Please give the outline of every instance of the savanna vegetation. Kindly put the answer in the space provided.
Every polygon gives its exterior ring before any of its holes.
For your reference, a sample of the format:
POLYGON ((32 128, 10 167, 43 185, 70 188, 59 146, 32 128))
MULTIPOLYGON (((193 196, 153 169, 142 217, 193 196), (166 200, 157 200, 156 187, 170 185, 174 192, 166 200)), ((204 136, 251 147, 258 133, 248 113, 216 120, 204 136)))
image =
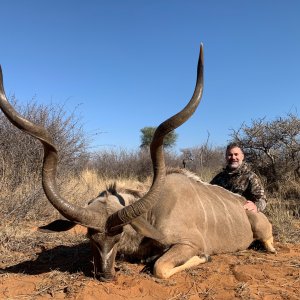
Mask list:
MULTIPOLYGON (((83 203, 87 200, 94 197, 112 181, 116 181, 138 187, 150 183, 152 170, 149 149, 149 143, 145 141, 154 133, 148 128, 143 128, 140 149, 129 151, 124 149, 116 150, 105 150, 94 152, 89 151, 89 137, 83 132, 82 121, 75 112, 67 113, 63 105, 42 105, 33 100, 25 106, 19 105, 16 99, 12 97, 11 101, 20 113, 32 121, 45 126, 53 136, 59 151, 59 163, 58 180, 62 194, 71 201, 83 203)), ((297 217, 300 197, 300 121, 297 115, 290 114, 285 117, 279 118, 272 121, 256 120, 249 125, 243 124, 238 130, 232 130, 231 138, 241 144, 245 150, 247 159, 256 173, 261 177, 272 205, 268 205, 270 210, 275 202, 280 206, 279 212, 285 213, 284 206, 294 203, 291 212, 289 207, 286 213, 297 217)), ((0 166, 1 182, 0 208, 3 220, 18 222, 20 220, 42 220, 53 217, 56 213, 46 199, 41 186, 41 172, 43 149, 39 142, 14 127, 1 112, 0 117, 0 146, 1 162, 0 166)), ((166 164, 171 167, 184 167, 199 175, 204 181, 208 181, 223 167, 225 145, 216 147, 209 144, 209 135, 205 143, 181 150, 179 154, 171 150, 176 142, 177 134, 173 132, 169 137, 166 149, 166 164)))
MULTIPOLYGON (((111 183, 117 181, 118 185, 145 191, 151 182, 152 169, 147 141, 141 138, 141 147, 134 151, 122 150, 101 150, 91 153, 89 146, 90 139, 82 127, 82 121, 75 112, 67 113, 63 105, 41 105, 33 100, 25 106, 20 105, 16 99, 9 99, 20 113, 34 122, 47 127, 59 149, 59 160, 58 181, 61 194, 70 201, 83 205, 90 199, 95 197, 111 183)), ((51 221, 59 215, 46 199, 41 184, 41 172, 43 152, 41 144, 31 137, 18 130, 0 112, 0 214, 1 218, 0 249, 4 263, 18 261, 32 249, 47 249, 47 245, 55 243, 57 236, 43 235, 37 232, 32 233, 32 228, 51 221)), ((289 115, 269 121, 263 119, 253 121, 250 125, 242 124, 240 128, 232 131, 231 139, 240 143, 246 152, 247 158, 254 171, 260 176, 265 186, 269 201, 266 212, 274 226, 275 240, 292 243, 300 241, 299 230, 300 198, 300 121, 297 115, 289 115)), ((177 154, 169 145, 166 149, 166 164, 171 167, 185 167, 200 176, 204 181, 208 181, 223 167, 225 145, 217 146, 210 145, 209 136, 204 143, 183 149, 177 154)), ((62 244, 69 245, 79 244, 77 237, 62 235, 62 244)), ((176 140, 175 132, 171 137, 171 146, 176 140)), ((64 287, 64 277, 59 279, 64 287)), ((75 280, 78 274, 67 280, 75 280)), ((81 269, 75 262, 73 267, 81 269)), ((58 276, 56 272, 53 276, 58 276)))

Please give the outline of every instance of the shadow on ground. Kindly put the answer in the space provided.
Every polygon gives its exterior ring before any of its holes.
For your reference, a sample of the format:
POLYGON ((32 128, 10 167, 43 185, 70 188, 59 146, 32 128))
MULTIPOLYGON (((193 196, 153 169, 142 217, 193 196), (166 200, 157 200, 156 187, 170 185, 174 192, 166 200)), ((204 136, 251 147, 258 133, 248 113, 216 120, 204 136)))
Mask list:
POLYGON ((83 244, 68 246, 58 246, 48 250, 44 250, 40 253, 36 254, 38 259, 32 260, 28 260, 5 268, 1 268, 0 271, 2 273, 20 273, 30 275, 35 275, 44 273, 56 270, 63 272, 69 272, 70 274, 78 272, 83 272, 84 275, 88 277, 93 277, 92 271, 93 269, 91 252, 89 243, 83 243, 83 244))

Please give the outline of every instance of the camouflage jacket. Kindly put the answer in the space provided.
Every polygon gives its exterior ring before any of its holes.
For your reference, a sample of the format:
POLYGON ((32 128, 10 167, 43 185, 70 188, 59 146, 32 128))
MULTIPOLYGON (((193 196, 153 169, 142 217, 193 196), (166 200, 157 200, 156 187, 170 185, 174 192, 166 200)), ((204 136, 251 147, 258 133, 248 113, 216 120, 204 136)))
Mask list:
POLYGON ((263 186, 258 176, 252 171, 251 171, 246 163, 244 163, 237 169, 232 171, 227 168, 224 168, 223 171, 218 174, 214 177, 210 183, 221 186, 226 189, 232 192, 237 193, 243 196, 248 200, 253 201, 256 205, 259 211, 263 211, 266 206, 266 198, 263 186))

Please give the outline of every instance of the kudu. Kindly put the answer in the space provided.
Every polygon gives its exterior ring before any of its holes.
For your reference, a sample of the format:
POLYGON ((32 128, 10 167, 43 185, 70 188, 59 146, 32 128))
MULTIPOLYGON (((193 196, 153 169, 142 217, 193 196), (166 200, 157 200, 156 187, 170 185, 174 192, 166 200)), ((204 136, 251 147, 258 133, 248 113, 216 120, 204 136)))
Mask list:
POLYGON ((246 249, 255 238, 261 240, 265 246, 267 251, 276 252, 273 247, 272 226, 262 213, 246 213, 243 207, 245 199, 222 188, 205 183, 197 179, 186 171, 180 171, 166 172, 163 148, 163 141, 166 134, 178 127, 190 118, 196 109, 201 99, 203 88, 203 47, 201 44, 198 65, 196 86, 192 97, 188 104, 179 112, 159 125, 155 133, 150 147, 150 151, 153 167, 153 180, 149 191, 142 197, 135 199, 128 193, 118 193, 113 186, 88 203, 87 207, 81 207, 69 202, 60 196, 56 183, 57 161, 57 151, 52 139, 46 129, 34 124, 20 116, 8 102, 4 92, 2 74, 1 70, 0 97, 0 107, 9 120, 17 127, 41 141, 44 147, 44 156, 42 172, 42 183, 47 198, 66 220, 55 221, 41 228, 42 230, 59 231, 68 230, 77 223, 87 227, 87 234, 90 240, 93 252, 95 275, 102 280, 112 280, 115 275, 114 266, 117 250, 126 252, 144 259, 153 258, 153 274, 159 278, 167 278, 180 271, 208 261, 211 254, 230 252, 246 249))

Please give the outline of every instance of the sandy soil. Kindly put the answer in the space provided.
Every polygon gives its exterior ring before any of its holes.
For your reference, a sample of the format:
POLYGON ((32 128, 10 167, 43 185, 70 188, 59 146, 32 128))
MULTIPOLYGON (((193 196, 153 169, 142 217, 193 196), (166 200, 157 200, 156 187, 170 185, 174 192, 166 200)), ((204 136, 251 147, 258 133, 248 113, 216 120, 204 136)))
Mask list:
POLYGON ((275 243, 278 253, 274 255, 258 250, 249 250, 232 254, 217 255, 212 257, 212 262, 201 265, 194 269, 179 273, 167 280, 159 280, 153 277, 148 271, 144 269, 144 265, 118 260, 117 265, 117 278, 115 282, 105 283, 95 280, 92 275, 92 267, 89 245, 85 243, 73 246, 32 247, 32 253, 23 253, 26 258, 13 264, 9 263, 9 259, 2 258, 0 265, 0 299, 66 299, 86 300, 157 299, 213 299, 218 300, 249 299, 277 300, 300 299, 300 244, 285 244, 275 243))

